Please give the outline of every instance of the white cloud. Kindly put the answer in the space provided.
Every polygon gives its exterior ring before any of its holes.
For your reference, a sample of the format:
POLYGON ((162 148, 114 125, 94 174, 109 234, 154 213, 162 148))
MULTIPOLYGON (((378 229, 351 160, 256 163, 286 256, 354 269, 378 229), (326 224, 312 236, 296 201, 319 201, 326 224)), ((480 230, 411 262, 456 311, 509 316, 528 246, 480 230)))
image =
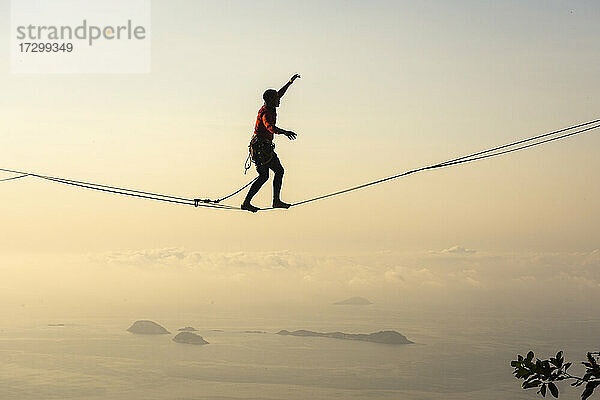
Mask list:
POLYGON ((168 268, 211 269, 215 267, 262 269, 270 270, 275 269, 306 268, 309 262, 304 256, 287 252, 247 253, 242 252, 222 253, 189 251, 179 248, 165 248, 161 249, 153 249, 109 252, 96 255, 90 257, 93 262, 109 265, 129 266, 147 269, 168 268))
POLYGON ((402 276, 401 272, 395 269, 391 269, 391 270, 386 271, 384 275, 386 280, 394 282, 405 282, 405 278, 402 276))
POLYGON ((467 248, 460 246, 456 245, 449 248, 444 249, 438 252, 432 251, 432 253, 437 254, 456 254, 460 255, 471 254, 476 253, 476 251, 471 249, 467 249, 467 248))
POLYGON ((529 275, 524 275, 513 279, 516 281, 525 282, 535 282, 536 280, 537 279, 533 276, 529 275))

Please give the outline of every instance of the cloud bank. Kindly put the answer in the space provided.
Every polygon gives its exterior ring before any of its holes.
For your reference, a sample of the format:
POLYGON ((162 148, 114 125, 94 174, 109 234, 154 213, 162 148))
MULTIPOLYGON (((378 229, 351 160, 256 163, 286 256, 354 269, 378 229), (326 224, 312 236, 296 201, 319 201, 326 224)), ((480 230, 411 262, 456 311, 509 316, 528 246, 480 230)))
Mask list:
POLYGON ((264 252, 206 252, 177 248, 147 249, 110 252, 70 258, 46 256, 34 261, 4 262, 5 287, 0 299, 8 304, 58 300, 72 304, 75 297, 82 304, 89 300, 171 307, 192 307, 201 304, 227 304, 233 307, 254 306, 266 304, 320 306, 352 296, 367 297, 374 303, 373 307, 430 308, 441 310, 447 307, 470 309, 481 308, 509 310, 589 307, 590 302, 600 300, 600 250, 574 253, 491 253, 455 246, 443 250, 408 254, 389 251, 358 255, 311 254, 288 251, 264 252))

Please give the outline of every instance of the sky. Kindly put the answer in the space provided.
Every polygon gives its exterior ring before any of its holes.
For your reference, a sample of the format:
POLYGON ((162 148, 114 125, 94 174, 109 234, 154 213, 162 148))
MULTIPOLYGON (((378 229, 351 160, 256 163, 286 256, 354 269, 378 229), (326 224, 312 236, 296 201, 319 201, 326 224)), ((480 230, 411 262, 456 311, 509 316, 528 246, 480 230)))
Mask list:
MULTIPOLYGON (((460 155, 597 118, 600 59, 600 5, 593 1, 325 1, 153 1, 151 74, 12 74, 9 70, 9 1, 0 0, 0 41, 6 53, 0 60, 0 148, 3 167, 189 197, 216 197, 233 191, 255 176, 255 170, 243 175, 243 164, 263 90, 282 86, 295 72, 302 76, 288 91, 278 111, 278 125, 299 133, 296 142, 276 137, 277 151, 286 170, 282 199, 292 202, 460 155)), ((336 257, 351 253, 370 257, 375 264, 386 251, 414 254, 391 264, 450 248, 476 249, 477 254, 551 254, 560 257, 591 254, 600 247, 600 187, 597 183, 599 134, 591 133, 496 159, 426 173, 289 210, 257 214, 197 209, 84 191, 31 179, 1 183, 0 251, 10 277, 21 283, 20 266, 44 263, 59 268, 71 256, 84 271, 107 254, 182 252, 186 254, 279 254, 336 257)), ((254 201, 259 206, 268 206, 272 189, 269 182, 254 201)), ((395 267, 387 265, 381 275, 393 280, 395 267)), ((346 294, 353 276, 344 277, 346 294)))

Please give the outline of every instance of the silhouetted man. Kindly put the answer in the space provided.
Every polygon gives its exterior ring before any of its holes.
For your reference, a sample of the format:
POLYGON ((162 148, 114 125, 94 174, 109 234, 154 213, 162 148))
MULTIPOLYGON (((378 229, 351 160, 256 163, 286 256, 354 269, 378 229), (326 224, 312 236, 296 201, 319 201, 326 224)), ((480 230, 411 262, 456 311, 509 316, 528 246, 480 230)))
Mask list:
POLYGON ((274 151, 273 139, 275 134, 282 134, 286 136, 291 140, 296 139, 296 133, 276 127, 276 109, 280 104, 280 100, 283 96, 289 87, 301 75, 295 74, 279 91, 272 89, 266 90, 263 95, 264 104, 258 113, 254 133, 250 145, 250 152, 252 160, 255 164, 259 176, 256 181, 252 184, 248 193, 241 207, 244 210, 255 212, 260 209, 251 204, 252 199, 269 177, 269 169, 273 170, 275 174, 273 182, 273 208, 289 208, 291 205, 280 200, 280 194, 284 172, 284 169, 277 155, 274 151))

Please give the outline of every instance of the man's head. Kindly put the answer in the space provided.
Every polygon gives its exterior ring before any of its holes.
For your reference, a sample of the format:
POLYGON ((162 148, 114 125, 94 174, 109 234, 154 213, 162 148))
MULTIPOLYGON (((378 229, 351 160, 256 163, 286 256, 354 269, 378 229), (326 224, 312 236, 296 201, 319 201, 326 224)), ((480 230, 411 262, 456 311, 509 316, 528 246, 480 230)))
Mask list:
POLYGON ((275 89, 268 89, 264 92, 263 97, 263 99, 265 103, 268 107, 278 107, 280 104, 280 99, 278 93, 275 89))

